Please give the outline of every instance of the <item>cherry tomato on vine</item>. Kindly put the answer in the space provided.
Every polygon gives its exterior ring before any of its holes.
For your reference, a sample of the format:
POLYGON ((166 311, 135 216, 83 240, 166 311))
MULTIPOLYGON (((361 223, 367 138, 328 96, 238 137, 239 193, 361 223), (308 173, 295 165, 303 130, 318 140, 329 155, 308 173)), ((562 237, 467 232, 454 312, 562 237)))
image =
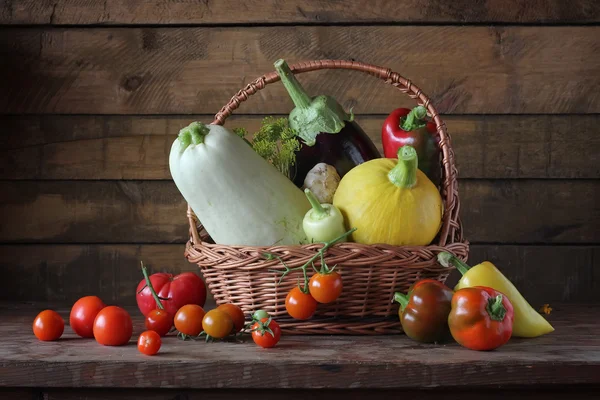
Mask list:
POLYGON ((100 298, 96 296, 86 296, 77 300, 71 309, 69 321, 71 327, 78 336, 86 338, 94 338, 93 329, 94 321, 98 313, 106 306, 100 298))
POLYGON ((288 294, 285 301, 286 309, 289 315, 296 319, 303 320, 311 318, 317 309, 317 301, 309 294, 304 292, 296 285, 288 294))
POLYGON ((130 314, 123 308, 116 306, 109 306, 102 309, 95 318, 93 329, 94 336, 97 342, 106 346, 119 346, 127 344, 132 337, 133 329, 132 320, 130 314))
POLYGON ((210 337, 219 339, 223 338, 227 336, 232 332, 233 328, 233 321, 231 317, 225 312, 221 310, 217 309, 213 309, 206 313, 202 321, 202 327, 205 333, 210 337))
POLYGON ((243 329, 245 322, 245 317, 243 312, 241 308, 234 304, 223 304, 219 306, 218 305, 217 309, 222 311, 229 315, 232 320, 233 324, 233 333, 238 333, 243 329))
POLYGON ((263 319, 264 318, 269 318, 269 314, 266 311, 262 310, 258 310, 254 312, 252 316, 253 321, 259 321, 263 319))
POLYGON ((59 339, 62 335, 64 331, 64 326, 65 324, 63 319, 55 310, 44 310, 37 315, 33 323, 33 331, 35 336, 42 341, 53 341, 59 339))
POLYGON ((342 291, 342 280, 341 275, 336 272, 330 272, 328 273, 315 273, 311 278, 309 282, 309 289, 310 293, 317 302, 322 303, 330 303, 336 300, 340 295, 342 291))
POLYGON ((265 323, 270 319, 264 318, 259 321, 255 322, 252 327, 252 337, 255 343, 260 346, 264 348, 270 348, 275 346, 279 342, 281 335, 281 330, 279 325, 276 321, 272 320, 267 324, 265 323))
POLYGON ((157 354, 161 346, 162 342, 160 335, 157 332, 150 330, 144 332, 139 336, 137 344, 138 350, 142 353, 146 355, 153 355, 157 354))
POLYGON ((145 326, 148 330, 156 332, 160 337, 167 335, 167 334, 173 326, 174 322, 174 318, 166 310, 162 309, 156 309, 151 311, 146 315, 145 322, 145 326))
POLYGON ((175 328, 182 334, 190 336, 198 336, 202 331, 202 322, 205 315, 204 309, 198 305, 194 304, 187 304, 180 308, 175 315, 174 322, 175 328))

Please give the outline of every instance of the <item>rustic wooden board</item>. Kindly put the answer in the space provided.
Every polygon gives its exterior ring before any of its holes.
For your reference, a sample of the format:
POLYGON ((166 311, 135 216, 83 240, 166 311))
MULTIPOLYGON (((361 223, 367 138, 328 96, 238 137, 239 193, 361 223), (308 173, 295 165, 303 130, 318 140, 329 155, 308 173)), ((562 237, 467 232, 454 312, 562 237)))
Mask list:
MULTIPOLYGON (((159 381, 162 388, 208 388, 212 389, 257 388, 329 388, 374 389, 397 388, 493 388, 517 385, 600 385, 600 338, 597 334, 600 324, 595 317, 597 306, 557 306, 548 318, 557 331, 535 339, 514 339, 494 352, 478 352, 465 349, 454 343, 435 345, 421 345, 401 335, 378 337, 318 337, 285 335, 276 348, 267 350, 259 348, 246 336, 235 342, 184 342, 172 336, 163 340, 162 354, 151 358, 139 354, 133 337, 129 345, 121 347, 103 347, 93 341, 76 338, 68 326, 61 341, 41 343, 31 334, 24 335, 40 307, 4 309, 1 314, 3 322, 0 326, 0 386, 55 387, 71 387, 154 388, 159 381)), ((143 324, 137 313, 133 313, 135 335, 142 330, 143 324)))
POLYGON ((282 399, 295 400, 303 400, 307 398, 318 400, 328 400, 337 396, 342 396, 346 399, 354 400, 363 399, 381 399, 400 398, 404 400, 437 400, 442 397, 446 400, 478 400, 484 397, 488 400, 503 400, 507 398, 514 400, 544 400, 561 399, 588 400, 597 399, 599 389, 589 385, 570 385, 566 387, 550 389, 543 387, 537 387, 532 385, 515 388, 459 389, 438 388, 416 389, 297 389, 293 390, 279 389, 264 390, 256 389, 198 389, 194 390, 168 389, 57 389, 53 388, 33 389, 11 389, 7 391, 0 388, 0 394, 4 400, 31 398, 35 399, 56 400, 136 400, 140 399, 155 400, 228 400, 234 398, 238 400, 254 400, 258 398, 266 400, 282 399))
POLYGON ((93 24, 177 24, 300 23, 304 24, 359 23, 373 22, 380 23, 408 22, 413 23, 433 22, 456 23, 503 23, 587 23, 600 21, 600 7, 592 0, 574 0, 567 3, 561 0, 490 0, 482 1, 456 0, 450 3, 443 0, 393 0, 379 1, 371 7, 366 7, 361 0, 330 0, 326 1, 294 0, 278 1, 232 0, 185 2, 173 0, 147 1, 127 0, 106 0, 102 2, 90 2, 82 0, 57 1, 41 0, 3 0, 0 10, 0 24, 50 24, 54 25, 93 24))
MULTIPOLYGON (((39 181, 1 181, 0 186, 0 242, 149 243, 184 243, 188 238, 187 205, 172 181, 39 181)), ((461 212, 467 239, 472 242, 517 243, 600 243, 600 205, 596 200, 600 195, 600 180, 509 180, 505 181, 463 180, 459 185, 461 212)))
MULTIPOLYGON (((598 44, 600 26, 581 27, 411 26, 286 26, 281 27, 211 28, 182 28, 4 29, 0 31, 0 45, 7 56, 1 66, 0 113, 76 113, 95 114, 215 113, 243 86, 254 78, 273 70, 273 62, 281 56, 291 62, 314 59, 355 59, 391 68, 410 79, 429 95, 441 113, 600 113, 600 78, 595 67, 600 63, 598 44)), ((386 113, 398 105, 413 105, 412 100, 372 77, 356 72, 330 70, 306 74, 301 78, 310 94, 330 94, 359 114, 386 113)), ((255 114, 288 113, 292 104, 280 83, 269 87, 242 106, 240 112, 255 114)))
MULTIPOLYGON (((53 116, 0 116, 0 179, 171 179, 168 164, 168 154, 179 130, 194 120, 212 122, 211 115, 170 116, 53 116)), ((600 115, 496 115, 456 116, 443 116, 452 137, 460 178, 600 178, 600 137, 591 134, 600 123, 600 115)), ((358 115, 357 120, 381 151, 381 125, 385 115, 358 115)), ((259 128, 262 116, 234 116, 226 122, 226 127, 246 127, 252 132, 259 128)))
MULTIPOLYGON (((0 269, 11 278, 0 280, 0 299, 19 301, 52 301, 70 304, 83 295, 96 294, 107 302, 130 305, 135 303, 134 289, 142 278, 139 266, 141 260, 153 272, 164 271, 174 273, 189 271, 200 272, 198 268, 183 257, 184 246, 179 244, 167 245, 0 245, 0 269)), ((472 245, 469 262, 472 266, 484 260, 490 260, 510 279, 535 308, 547 303, 600 301, 600 246, 526 246, 504 245, 472 245)), ((447 285, 454 286, 459 278, 458 272, 453 272, 447 280, 447 285)), ((215 303, 210 295, 208 303, 215 303)))

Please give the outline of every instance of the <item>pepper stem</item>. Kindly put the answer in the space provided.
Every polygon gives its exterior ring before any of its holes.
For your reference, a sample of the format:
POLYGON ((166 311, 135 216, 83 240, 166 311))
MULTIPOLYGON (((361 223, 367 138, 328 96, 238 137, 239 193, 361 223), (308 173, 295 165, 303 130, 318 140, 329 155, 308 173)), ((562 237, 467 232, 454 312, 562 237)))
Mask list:
POLYGON ((425 124, 423 120, 427 115, 427 111, 425 107, 421 106, 417 106, 412 109, 408 115, 401 120, 400 128, 408 132, 423 127, 425 124))
POLYGON ((143 263, 144 262, 141 262, 141 266, 143 275, 145 279, 147 285, 150 291, 154 298, 158 308, 160 309, 164 309, 164 307, 151 282, 150 278, 149 278, 147 270, 143 263))
POLYGON ((448 268, 452 266, 456 267, 463 277, 468 271, 470 269, 469 265, 468 265, 461 260, 450 253, 446 252, 440 252, 437 257, 439 263, 443 266, 448 268))
POLYGON ((276 70, 283 84, 290 96, 296 107, 303 108, 308 108, 311 103, 311 97, 306 92, 294 75, 288 65, 283 59, 279 59, 274 64, 276 70))
POLYGON ((179 133, 178 137, 182 144, 184 149, 188 147, 191 144, 197 145, 203 143, 206 136, 209 134, 210 130, 207 126, 199 122, 193 122, 186 127, 181 129, 179 133))
POLYGON ((488 299, 488 303, 486 309, 491 319, 498 321, 502 321, 505 317, 507 311, 503 304, 503 296, 500 294, 495 297, 488 299))
POLYGON ((316 197, 311 191, 310 189, 306 188, 304 191, 312 207, 313 211, 310 215, 316 217, 313 219, 321 219, 327 216, 327 211, 320 203, 316 197))
POLYGON ((408 304, 409 300, 407 295, 399 292, 395 292, 394 296, 394 300, 400 304, 401 309, 405 309, 408 304))
POLYGON ((418 160, 416 150, 411 146, 403 146, 398 151, 398 163, 388 174, 389 180, 396 186, 404 188, 412 188, 417 182, 417 176, 418 160))

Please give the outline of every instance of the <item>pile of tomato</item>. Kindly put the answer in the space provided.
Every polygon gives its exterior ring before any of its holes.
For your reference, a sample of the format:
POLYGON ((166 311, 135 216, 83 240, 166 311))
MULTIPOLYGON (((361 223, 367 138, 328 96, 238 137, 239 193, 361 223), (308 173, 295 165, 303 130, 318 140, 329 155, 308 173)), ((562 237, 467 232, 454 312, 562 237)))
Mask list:
MULTIPOLYGON (((250 332, 255 343, 264 348, 274 347, 279 341, 281 336, 281 330, 277 322, 264 311, 259 310, 251 316, 251 322, 247 325, 245 316, 241 308, 234 304, 223 304, 212 310, 205 311, 206 289, 204 282, 199 276, 191 272, 183 273, 175 276, 165 273, 158 273, 148 276, 146 269, 142 266, 144 278, 139 284, 136 291, 137 306, 144 317, 145 331, 140 334, 137 341, 138 350, 145 355, 157 355, 162 345, 162 337, 175 332, 181 339, 225 339, 246 331, 250 332)), ((133 334, 133 324, 131 316, 124 308, 113 305, 107 305, 97 296, 86 296, 77 300, 72 307, 69 317, 69 323, 74 332, 82 338, 94 338, 99 344, 107 346, 121 346, 129 343, 133 334)), ((54 310, 44 310, 35 317, 33 324, 34 335, 40 340, 46 341, 58 340, 64 332, 65 323, 62 317, 54 310)))

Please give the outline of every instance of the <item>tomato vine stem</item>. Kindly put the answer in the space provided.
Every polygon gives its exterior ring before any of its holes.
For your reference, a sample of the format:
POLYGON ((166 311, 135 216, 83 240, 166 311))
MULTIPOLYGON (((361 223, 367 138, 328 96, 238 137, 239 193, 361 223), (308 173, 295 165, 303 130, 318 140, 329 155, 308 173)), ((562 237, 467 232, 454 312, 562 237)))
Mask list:
MULTIPOLYGON (((350 229, 350 230, 328 242, 323 242, 323 247, 306 262, 306 263, 299 267, 291 268, 284 262, 282 258, 272 253, 263 253, 263 256, 268 260, 278 259, 282 264, 284 266, 285 270, 282 275, 278 282, 278 286, 282 282, 283 278, 289 274, 290 272, 302 270, 306 279, 306 268, 311 265, 316 269, 314 266, 314 262, 319 256, 322 262, 321 269, 325 268, 329 272, 333 271, 333 267, 330 271, 326 266, 324 268, 324 253, 332 246, 336 243, 345 238, 354 232, 357 228, 350 229)), ((277 270, 270 270, 270 272, 281 273, 281 271, 277 270)))
MULTIPOLYGON (((158 308, 164 310, 164 307, 162 303, 160 298, 153 287, 152 283, 151 282, 146 268, 143 263, 143 261, 141 261, 141 268, 146 282, 146 286, 148 287, 151 292, 151 293, 154 298, 158 308)), ((169 300, 167 299, 166 299, 162 298, 162 300, 169 300)))

